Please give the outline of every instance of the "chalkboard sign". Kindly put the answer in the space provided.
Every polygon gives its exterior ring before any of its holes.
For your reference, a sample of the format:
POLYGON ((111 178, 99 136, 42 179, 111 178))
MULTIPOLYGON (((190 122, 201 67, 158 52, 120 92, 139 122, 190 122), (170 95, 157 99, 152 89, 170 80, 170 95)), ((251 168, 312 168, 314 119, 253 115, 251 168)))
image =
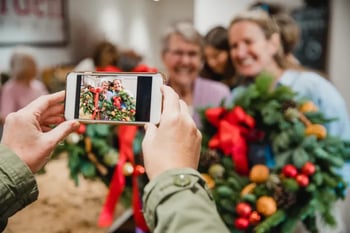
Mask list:
POLYGON ((300 27, 301 31, 301 39, 294 53, 302 65, 314 69, 322 71, 327 73, 327 59, 328 39, 328 35, 329 7, 324 5, 322 6, 312 7, 308 7, 296 10, 293 14, 294 18, 300 27))

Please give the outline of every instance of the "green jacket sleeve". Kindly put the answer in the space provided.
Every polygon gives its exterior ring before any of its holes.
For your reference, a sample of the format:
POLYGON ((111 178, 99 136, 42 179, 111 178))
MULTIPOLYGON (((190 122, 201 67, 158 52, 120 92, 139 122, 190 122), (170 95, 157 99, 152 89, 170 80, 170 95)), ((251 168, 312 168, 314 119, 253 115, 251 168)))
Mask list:
POLYGON ((34 176, 30 170, 22 160, 8 148, 4 145, 0 145, 0 229, 4 228, 8 218, 17 212, 37 199, 38 195, 38 190, 36 182, 34 176))
POLYGON ((147 223, 151 231, 155 233, 182 233, 195 232, 206 233, 213 232, 228 233, 229 231, 221 219, 218 213, 214 202, 211 195, 208 190, 204 181, 198 172, 193 169, 186 168, 184 169, 175 169, 164 173, 158 176, 146 186, 143 198, 144 206, 144 215, 147 223))

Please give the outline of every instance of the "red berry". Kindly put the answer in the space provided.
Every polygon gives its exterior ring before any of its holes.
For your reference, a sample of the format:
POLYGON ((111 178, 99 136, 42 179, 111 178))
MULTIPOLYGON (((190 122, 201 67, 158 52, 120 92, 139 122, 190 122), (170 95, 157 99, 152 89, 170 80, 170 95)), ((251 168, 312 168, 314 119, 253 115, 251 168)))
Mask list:
POLYGON ((298 172, 297 168, 294 165, 288 164, 284 166, 282 170, 282 173, 287 177, 291 177, 291 178, 295 177, 298 173, 298 172))
POLYGON ((252 211, 252 209, 250 205, 246 203, 243 202, 239 203, 236 207, 236 212, 240 217, 247 218, 249 217, 252 211))
POLYGON ((249 221, 252 225, 256 225, 257 224, 261 221, 261 217, 259 213, 257 211, 253 211, 249 217, 249 221))
POLYGON ((84 134, 86 131, 86 126, 84 124, 80 124, 79 127, 76 132, 79 134, 84 134))
POLYGON ((304 174, 300 174, 296 176, 296 180, 299 185, 299 186, 304 187, 308 186, 309 182, 309 178, 305 175, 304 174))
POLYGON ((245 218, 239 217, 241 218, 237 218, 234 222, 235 228, 239 230, 244 230, 248 228, 249 224, 249 220, 245 218))
POLYGON ((307 162, 307 164, 306 162, 302 168, 302 173, 308 176, 310 176, 314 174, 316 170, 316 168, 314 164, 310 162, 307 162))

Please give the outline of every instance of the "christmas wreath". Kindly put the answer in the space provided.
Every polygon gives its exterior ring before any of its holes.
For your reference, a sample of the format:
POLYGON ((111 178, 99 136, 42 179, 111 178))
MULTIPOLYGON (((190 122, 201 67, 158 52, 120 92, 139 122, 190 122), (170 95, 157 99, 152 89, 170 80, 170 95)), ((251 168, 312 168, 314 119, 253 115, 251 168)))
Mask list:
POLYGON ((111 100, 106 99, 101 93, 101 88, 96 88, 91 87, 87 88, 83 88, 80 95, 81 95, 80 100, 81 99, 80 107, 85 115, 86 115, 93 119, 99 119, 123 121, 134 121, 135 117, 136 107, 136 100, 130 94, 123 90, 119 91, 111 100))
POLYGON ((316 222, 316 216, 318 213, 326 224, 336 225, 331 209, 334 202, 344 197, 346 183, 335 170, 343 165, 345 159, 349 158, 349 143, 341 140, 328 134, 323 124, 333 119, 326 119, 313 103, 305 99, 296 100, 296 94, 288 87, 280 85, 272 89, 273 79, 266 75, 260 75, 255 82, 242 91, 235 99, 232 107, 226 107, 208 108, 201 111, 203 122, 202 136, 203 140, 200 170, 210 189, 216 202, 219 213, 231 232, 253 232, 260 233, 281 232, 285 233, 294 232, 298 222, 302 222, 310 232, 318 232, 316 222))

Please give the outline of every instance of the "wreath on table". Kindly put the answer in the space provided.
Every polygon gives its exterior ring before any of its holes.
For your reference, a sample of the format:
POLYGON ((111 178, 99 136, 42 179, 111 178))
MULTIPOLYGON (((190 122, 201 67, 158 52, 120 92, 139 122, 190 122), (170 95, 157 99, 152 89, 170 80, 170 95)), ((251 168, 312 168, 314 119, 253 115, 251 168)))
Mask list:
POLYGON ((278 86, 272 89, 273 79, 266 74, 258 77, 255 82, 242 91, 235 99, 232 107, 207 108, 201 111, 203 123, 203 140, 200 170, 213 194, 220 216, 232 232, 253 232, 260 233, 281 232, 285 233, 294 232, 298 222, 302 222, 310 232, 318 232, 316 221, 317 212, 326 224, 335 226, 336 222, 331 212, 334 202, 345 197, 346 183, 336 170, 341 167, 350 154, 349 143, 341 140, 328 134, 323 124, 333 119, 326 119, 313 103, 307 100, 296 100, 296 94, 287 86, 278 86))

